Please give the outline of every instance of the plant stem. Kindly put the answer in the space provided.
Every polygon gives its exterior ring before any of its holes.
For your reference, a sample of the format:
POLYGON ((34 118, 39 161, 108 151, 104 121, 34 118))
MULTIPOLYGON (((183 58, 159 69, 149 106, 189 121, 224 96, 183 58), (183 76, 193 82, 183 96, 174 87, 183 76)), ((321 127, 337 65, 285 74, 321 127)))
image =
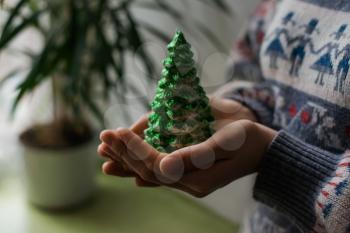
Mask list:
POLYGON ((54 75, 52 76, 51 85, 52 90, 53 106, 53 122, 55 126, 59 121, 58 105, 59 105, 58 101, 57 84, 57 79, 56 75, 54 75))

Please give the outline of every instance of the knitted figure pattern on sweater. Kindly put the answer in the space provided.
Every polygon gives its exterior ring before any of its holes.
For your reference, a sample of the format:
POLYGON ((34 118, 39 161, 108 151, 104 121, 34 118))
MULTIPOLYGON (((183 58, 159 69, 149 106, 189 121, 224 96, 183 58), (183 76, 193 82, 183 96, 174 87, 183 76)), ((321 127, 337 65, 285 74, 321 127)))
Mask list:
POLYGON ((350 0, 263 0, 254 13, 246 31, 234 48, 231 60, 233 69, 229 79, 255 80, 253 87, 236 88, 226 97, 240 102, 252 110, 261 123, 279 131, 263 159, 254 188, 254 197, 266 207, 260 208, 251 222, 251 232, 298 232, 319 232, 350 233, 350 215, 349 211, 350 193, 349 151, 350 145, 350 0))

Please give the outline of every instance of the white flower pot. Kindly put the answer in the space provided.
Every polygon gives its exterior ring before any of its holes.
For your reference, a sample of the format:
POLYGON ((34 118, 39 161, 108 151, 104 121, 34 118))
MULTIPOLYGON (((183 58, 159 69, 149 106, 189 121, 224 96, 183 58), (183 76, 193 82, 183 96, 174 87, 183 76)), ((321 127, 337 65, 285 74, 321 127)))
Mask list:
POLYGON ((54 150, 41 149, 24 146, 23 154, 24 164, 24 180, 29 201, 38 206, 51 209, 64 209, 73 207, 83 203, 91 197, 95 190, 95 176, 97 169, 96 164, 97 160, 96 151, 96 143, 88 143, 88 144, 70 149, 54 150))

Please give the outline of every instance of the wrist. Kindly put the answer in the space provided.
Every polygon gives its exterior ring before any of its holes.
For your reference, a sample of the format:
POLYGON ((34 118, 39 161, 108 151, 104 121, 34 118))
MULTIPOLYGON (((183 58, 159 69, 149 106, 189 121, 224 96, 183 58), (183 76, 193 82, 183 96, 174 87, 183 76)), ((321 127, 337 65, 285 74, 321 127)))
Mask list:
POLYGON ((273 141, 277 135, 278 133, 277 131, 259 123, 255 123, 258 129, 260 136, 261 140, 262 140, 265 147, 264 153, 266 152, 273 141))
POLYGON ((246 136, 244 145, 240 149, 237 154, 242 156, 242 160, 243 160, 245 164, 242 169, 241 176, 243 176, 257 172, 262 160, 268 149, 271 143, 274 139, 277 133, 277 132, 265 126, 258 123, 247 120, 242 120, 238 122, 245 130, 245 136, 246 136))
POLYGON ((255 124, 256 132, 255 131, 256 142, 259 142, 260 146, 258 147, 260 148, 257 152, 256 163, 255 172, 257 172, 260 166, 262 160, 265 155, 269 149, 269 148, 271 144, 277 136, 278 132, 274 130, 259 123, 253 123, 255 124))

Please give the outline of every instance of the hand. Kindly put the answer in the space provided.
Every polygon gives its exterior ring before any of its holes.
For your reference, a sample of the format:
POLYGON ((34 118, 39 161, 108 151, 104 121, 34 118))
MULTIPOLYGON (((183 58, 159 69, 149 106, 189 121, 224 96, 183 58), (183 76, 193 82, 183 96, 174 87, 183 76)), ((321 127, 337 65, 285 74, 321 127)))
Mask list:
MULTIPOLYGON (((136 177, 138 185, 143 186, 148 186, 163 185, 179 189, 198 197, 202 197, 207 195, 217 189, 241 177, 256 171, 261 159, 267 148, 275 136, 276 132, 259 124, 253 122, 249 120, 239 120, 220 128, 211 138, 204 142, 199 144, 181 149, 169 154, 160 153, 149 145, 139 136, 130 130, 124 129, 103 132, 101 136, 104 145, 110 150, 108 155, 117 160, 121 160, 127 165, 130 170, 126 172, 117 162, 108 162, 104 166, 104 171, 108 174, 112 174, 120 176, 130 175, 136 177)), ((104 155, 104 151, 99 149, 99 153, 104 155)))
MULTIPOLYGON (((249 109, 245 107, 241 104, 237 102, 232 100, 224 99, 217 97, 211 97, 210 102, 212 113, 215 119, 214 129, 217 130, 232 122, 243 119, 251 120, 252 121, 256 121, 256 117, 249 109)), ((125 162, 119 156, 115 156, 116 154, 113 150, 113 148, 109 147, 106 143, 102 143, 98 148, 98 153, 102 156, 109 160, 103 166, 103 171, 107 174, 120 176, 125 177, 135 176, 136 184, 142 186, 157 186, 156 184, 147 182, 143 180, 129 168, 125 162)), ((144 138, 143 132, 147 128, 148 114, 147 114, 142 117, 129 129, 133 132, 140 137, 144 138)))

